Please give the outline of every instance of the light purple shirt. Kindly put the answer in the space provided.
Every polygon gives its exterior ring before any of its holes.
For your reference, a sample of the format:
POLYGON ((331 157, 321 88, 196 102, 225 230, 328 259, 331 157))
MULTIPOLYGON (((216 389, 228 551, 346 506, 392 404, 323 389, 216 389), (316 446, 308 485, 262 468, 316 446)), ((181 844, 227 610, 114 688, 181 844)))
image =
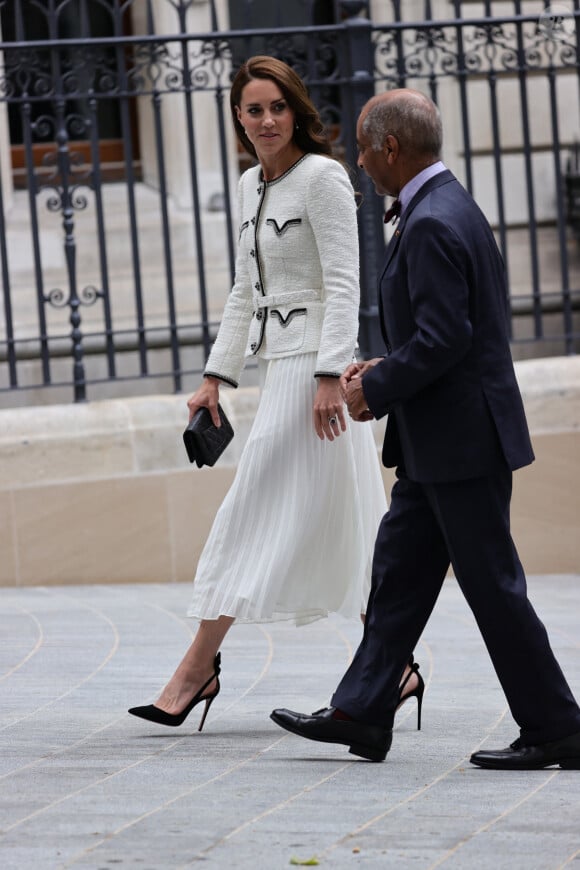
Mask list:
POLYGON ((398 198, 401 203, 401 216, 415 195, 426 182, 436 175, 446 170, 446 168, 442 161, 438 161, 420 172, 404 185, 399 194, 398 198))

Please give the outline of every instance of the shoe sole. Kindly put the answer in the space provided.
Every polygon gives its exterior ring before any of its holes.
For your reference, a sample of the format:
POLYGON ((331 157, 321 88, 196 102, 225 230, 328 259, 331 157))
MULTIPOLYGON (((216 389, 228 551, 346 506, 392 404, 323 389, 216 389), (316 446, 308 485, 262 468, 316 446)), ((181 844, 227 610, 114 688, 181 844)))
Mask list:
POLYGON ((313 736, 303 734, 300 730, 291 727, 288 723, 280 721, 271 713, 270 719, 289 732, 301 737, 317 742, 331 743, 349 746, 349 752, 354 755, 361 757, 374 762, 383 762, 388 752, 379 750, 360 744, 351 744, 350 741, 313 736))
POLYGON ((580 758, 567 758, 541 764, 530 764, 526 765, 522 764, 498 764, 475 761, 471 761, 471 763, 484 769, 503 770, 541 770, 553 767, 559 767, 562 769, 571 769, 580 770, 580 758))
POLYGON ((385 760, 387 752, 378 751, 358 744, 351 744, 349 747, 349 753, 364 758, 373 762, 381 762, 385 760))

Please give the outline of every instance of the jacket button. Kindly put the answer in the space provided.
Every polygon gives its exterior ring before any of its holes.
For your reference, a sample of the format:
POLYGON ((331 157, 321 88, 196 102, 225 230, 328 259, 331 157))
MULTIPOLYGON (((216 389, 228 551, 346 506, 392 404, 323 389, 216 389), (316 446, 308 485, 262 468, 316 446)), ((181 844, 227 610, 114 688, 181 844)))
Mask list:
POLYGON ((255 217, 252 217, 251 220, 252 225, 256 224, 255 223, 255 217))
POLYGON ((250 346, 251 351, 255 351, 257 346, 256 342, 252 342, 250 346))
POLYGON ((250 250, 250 256, 255 257, 255 252, 252 248, 252 250, 250 250))
POLYGON ((260 282, 256 282, 254 286, 254 287, 258 292, 260 289, 260 282))
POLYGON ((263 312, 260 310, 258 310, 256 314, 256 319, 260 321, 261 320, 263 316, 263 312))

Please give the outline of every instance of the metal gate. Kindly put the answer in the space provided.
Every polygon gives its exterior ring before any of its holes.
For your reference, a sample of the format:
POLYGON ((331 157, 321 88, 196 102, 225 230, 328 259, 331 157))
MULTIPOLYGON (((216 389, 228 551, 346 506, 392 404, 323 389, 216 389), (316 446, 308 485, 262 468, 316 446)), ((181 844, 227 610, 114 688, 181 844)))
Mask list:
MULTIPOLYGON (((579 0, 556 8, 540 2, 536 13, 523 15, 521 2, 513 1, 510 15, 494 15, 494 2, 481 2, 483 16, 468 17, 473 5, 454 0, 452 18, 435 19, 430 2, 424 2, 421 20, 405 20, 401 0, 379 4, 387 21, 371 22, 366 2, 298 3, 301 19, 295 26, 220 30, 216 2, 209 2, 207 31, 191 32, 192 0, 0 0, 5 42, 0 43, 0 263, 3 301, 0 316, 0 403, 62 400, 63 390, 73 400, 164 389, 182 390, 195 386, 215 334, 233 274, 236 224, 234 186, 238 172, 246 165, 231 136, 227 102, 230 80, 240 60, 258 51, 283 58, 303 76, 333 136, 337 154, 356 167, 355 121, 363 103, 379 89, 403 86, 420 87, 442 106, 446 142, 445 161, 481 203, 495 229, 508 268, 514 355, 568 353, 578 351, 580 184, 577 141, 580 136, 579 0), (160 11, 164 13, 164 34, 159 27, 160 11)), ((385 245, 381 203, 364 177, 358 177, 361 257, 360 345, 364 355, 381 351, 376 316, 376 283, 385 245)), ((240 0, 236 7, 251 12, 252 0, 240 0)), ((272 16, 282 7, 270 2, 272 16)))

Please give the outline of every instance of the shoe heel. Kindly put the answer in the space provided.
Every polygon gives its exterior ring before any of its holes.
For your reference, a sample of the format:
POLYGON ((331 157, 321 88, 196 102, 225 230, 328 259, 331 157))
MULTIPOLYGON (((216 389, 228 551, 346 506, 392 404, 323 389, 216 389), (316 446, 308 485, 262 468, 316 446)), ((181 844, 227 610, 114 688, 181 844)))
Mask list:
POLYGON ((560 760, 559 765, 561 769, 569 769, 580 770, 580 758, 570 758, 568 759, 560 760))
POLYGON ((350 753, 374 762, 383 762, 387 753, 380 750, 374 750, 366 746, 354 744, 349 747, 350 753))
POLYGON ((410 663, 411 667, 405 679, 401 684, 399 688, 399 694, 396 711, 407 701, 413 697, 417 699, 417 730, 421 730, 422 705, 425 688, 425 683, 422 676, 419 672, 419 665, 411 659, 410 663), (404 690, 409 680, 415 674, 418 680, 417 686, 411 691, 405 694, 404 690))
POLYGON ((421 729, 422 705, 423 701, 423 696, 425 685, 422 678, 417 691, 417 730, 420 731, 421 729))
POLYGON ((205 699, 205 705, 204 709, 198 729, 199 732, 201 732, 203 728, 207 714, 213 701, 217 695, 219 691, 219 682, 218 684, 218 690, 214 694, 210 696, 205 699))

